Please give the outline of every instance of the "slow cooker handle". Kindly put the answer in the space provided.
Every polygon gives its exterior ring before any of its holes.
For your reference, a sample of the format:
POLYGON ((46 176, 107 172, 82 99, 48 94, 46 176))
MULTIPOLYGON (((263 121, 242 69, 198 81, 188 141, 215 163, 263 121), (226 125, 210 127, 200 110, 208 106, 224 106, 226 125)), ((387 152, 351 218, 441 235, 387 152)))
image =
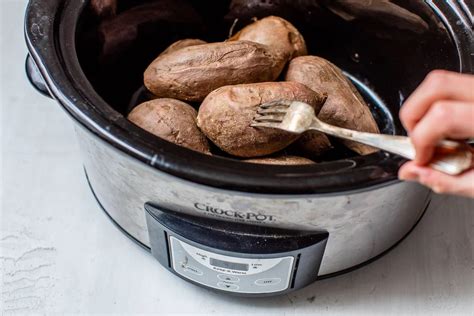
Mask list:
POLYGON ((33 87, 41 94, 50 98, 53 98, 50 92, 49 91, 44 79, 32 57, 31 57, 29 53, 26 58, 25 67, 26 74, 28 79, 33 87))

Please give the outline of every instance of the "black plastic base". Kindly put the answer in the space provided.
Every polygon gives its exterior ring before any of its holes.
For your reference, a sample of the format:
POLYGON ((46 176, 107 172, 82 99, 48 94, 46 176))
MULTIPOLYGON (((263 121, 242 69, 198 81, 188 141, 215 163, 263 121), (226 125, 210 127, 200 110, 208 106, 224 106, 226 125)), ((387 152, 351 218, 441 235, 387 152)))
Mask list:
MULTIPOLYGON (((398 241, 392 246, 380 254, 366 261, 347 269, 342 270, 334 273, 323 275, 318 277, 317 280, 320 280, 338 276, 348 273, 363 267, 381 258, 387 254, 392 250, 397 247, 400 243, 404 241, 417 226, 424 216, 431 202, 431 198, 427 203, 425 208, 421 216, 409 231, 398 241)), ((100 201, 94 190, 87 173, 87 171, 84 167, 86 178, 92 193, 101 208, 107 216, 117 228, 134 242, 145 250, 151 253, 151 248, 141 242, 129 233, 114 220, 103 206, 100 201)))

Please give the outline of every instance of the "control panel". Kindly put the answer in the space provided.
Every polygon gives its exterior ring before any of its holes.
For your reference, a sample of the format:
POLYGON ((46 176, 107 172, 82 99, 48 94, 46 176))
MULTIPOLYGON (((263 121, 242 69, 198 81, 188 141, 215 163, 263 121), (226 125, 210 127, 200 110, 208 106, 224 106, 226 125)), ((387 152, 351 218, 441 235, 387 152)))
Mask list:
POLYGON ((180 277, 197 285, 226 293, 244 296, 267 296, 285 293, 306 286, 317 279, 319 270, 328 236, 326 231, 301 231, 248 225, 189 215, 150 204, 145 205, 147 223, 152 253, 162 265, 180 277))
POLYGON ((184 277, 202 285, 222 290, 243 293, 266 293, 279 292, 288 288, 290 284, 291 274, 293 270, 294 257, 290 256, 266 259, 262 258, 256 258, 252 259, 226 256, 211 252, 192 246, 181 241, 174 237, 170 237, 170 241, 172 262, 172 268, 178 273, 184 277))

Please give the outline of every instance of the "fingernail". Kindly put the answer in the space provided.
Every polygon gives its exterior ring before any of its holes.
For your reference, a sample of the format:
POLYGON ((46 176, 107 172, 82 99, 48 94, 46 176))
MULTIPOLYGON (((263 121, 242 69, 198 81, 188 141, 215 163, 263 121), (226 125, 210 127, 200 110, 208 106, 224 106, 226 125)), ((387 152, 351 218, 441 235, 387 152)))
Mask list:
POLYGON ((410 170, 411 176, 409 180, 415 181, 423 183, 424 179, 426 179, 429 174, 429 170, 426 169, 426 168, 415 166, 410 170))
POLYGON ((418 181, 419 179, 419 178, 418 174, 412 171, 411 171, 399 176, 400 179, 406 181, 418 181))
POLYGON ((432 189, 435 193, 440 194, 441 192, 441 188, 436 186, 432 187, 432 189))

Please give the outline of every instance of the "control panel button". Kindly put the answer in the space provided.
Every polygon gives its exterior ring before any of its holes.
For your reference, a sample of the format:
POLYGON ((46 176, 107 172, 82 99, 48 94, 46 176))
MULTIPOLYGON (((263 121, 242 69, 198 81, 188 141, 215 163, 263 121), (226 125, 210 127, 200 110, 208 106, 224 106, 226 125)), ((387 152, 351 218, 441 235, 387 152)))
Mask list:
POLYGON ((170 235, 171 261, 173 270, 179 275, 205 287, 217 289, 231 293, 259 294, 281 292, 289 287, 294 259, 292 256, 277 258, 246 258, 225 256, 217 253, 212 253, 187 244, 184 242, 170 235), (202 259, 204 255, 207 256, 204 263, 202 259), (211 265, 210 258, 215 258, 211 265), (231 268, 226 265, 234 264, 231 268), (242 270, 234 270, 237 268, 242 268, 242 270), (220 268, 221 265, 227 267, 225 268, 220 268), (241 264, 241 266, 235 265, 235 263, 241 264), (243 272, 244 268, 249 270, 243 272), (216 268, 228 271, 221 271, 216 268), (236 274, 239 272, 243 274, 236 274))
POLYGON ((237 277, 228 275, 221 274, 217 276, 217 278, 223 281, 231 282, 236 283, 240 281, 241 280, 237 277))
POLYGON ((183 265, 182 268, 185 272, 188 272, 197 275, 202 276, 203 274, 203 272, 199 269, 195 267, 188 265, 183 265))
POLYGON ((267 286, 279 284, 281 281, 281 279, 279 278, 267 278, 263 279, 259 279, 255 281, 255 284, 259 286, 267 286))
POLYGON ((232 284, 221 282, 217 283, 217 285, 220 288, 231 291, 235 291, 239 290, 239 286, 235 285, 236 284, 232 284))

